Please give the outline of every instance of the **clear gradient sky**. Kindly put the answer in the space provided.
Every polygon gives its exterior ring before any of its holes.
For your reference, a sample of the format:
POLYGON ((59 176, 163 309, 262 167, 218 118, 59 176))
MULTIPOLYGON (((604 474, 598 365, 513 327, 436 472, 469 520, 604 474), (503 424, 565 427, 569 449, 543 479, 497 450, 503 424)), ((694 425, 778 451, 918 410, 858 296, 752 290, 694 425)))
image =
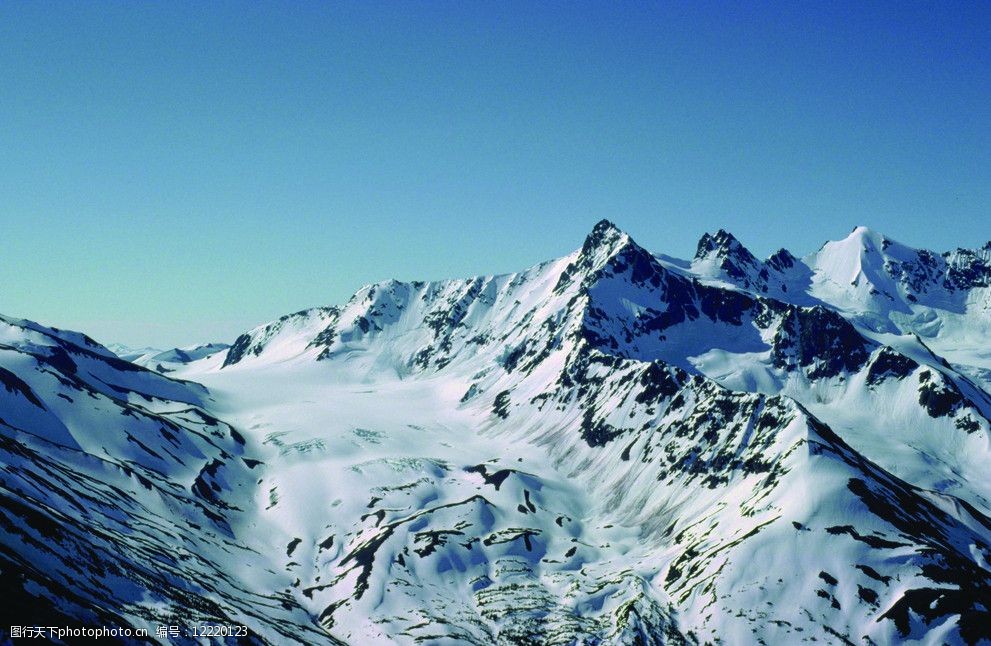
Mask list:
POLYGON ((727 227, 760 256, 784 245, 800 256, 864 223, 910 245, 940 249, 977 245, 991 238, 991 8, 988 2, 594 3, 0 2, 0 312, 84 331, 101 341, 164 346, 233 338, 238 332, 293 310, 342 302, 360 285, 385 278, 429 279, 511 271, 572 251, 599 218, 609 217, 651 250, 690 257, 701 233, 727 227))

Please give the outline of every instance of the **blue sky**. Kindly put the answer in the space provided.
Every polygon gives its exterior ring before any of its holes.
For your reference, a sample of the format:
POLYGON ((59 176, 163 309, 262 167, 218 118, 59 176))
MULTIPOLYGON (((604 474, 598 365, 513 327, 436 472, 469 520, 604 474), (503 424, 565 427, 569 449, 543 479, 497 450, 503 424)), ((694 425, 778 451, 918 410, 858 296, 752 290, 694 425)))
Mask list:
POLYGON ((800 256, 864 223, 910 245, 941 249, 981 244, 991 236, 991 5, 985 3, 539 3, 421 2, 295 3, 7 2, 0 5, 0 312, 88 332, 101 341, 164 345, 231 339, 241 331, 292 310, 344 301, 360 284, 388 278, 427 279, 512 271, 577 248, 596 220, 609 217, 651 250, 688 257, 702 232, 728 228, 759 256, 785 245, 800 256))

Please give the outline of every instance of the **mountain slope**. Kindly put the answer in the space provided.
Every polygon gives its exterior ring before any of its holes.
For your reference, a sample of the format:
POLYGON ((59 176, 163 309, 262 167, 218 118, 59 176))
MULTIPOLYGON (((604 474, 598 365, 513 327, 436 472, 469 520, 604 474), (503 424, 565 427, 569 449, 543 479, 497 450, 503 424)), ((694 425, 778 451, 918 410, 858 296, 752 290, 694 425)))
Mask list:
MULTIPOLYGON (((6 493, 5 557, 72 618, 150 627, 171 614, 246 625, 259 641, 374 643, 793 643, 803 639, 837 643, 978 643, 991 625, 991 488, 985 480, 991 403, 980 362, 964 342, 987 338, 979 318, 982 253, 942 257, 959 277, 952 287, 968 305, 957 312, 934 295, 951 270, 933 270, 923 288, 895 278, 895 267, 928 257, 864 230, 801 261, 784 250, 761 262, 727 231, 704 237, 692 263, 655 255, 603 220, 574 253, 518 273, 438 282, 386 282, 362 288, 344 305, 294 313, 245 333, 224 350, 169 363, 167 376, 125 363, 86 338, 10 321, 2 360, 6 493), (900 325, 928 307, 947 323, 934 336, 900 325), (71 535, 19 529, 52 517, 77 519, 71 535), (71 582, 82 562, 99 563, 92 590, 71 582), (137 571, 128 587, 107 572, 137 571)), ((38 588, 32 583, 17 593, 25 600, 38 588)))
MULTIPOLYGON (((600 223, 577 253, 518 274, 436 283, 385 283, 362 289, 343 307, 305 312, 245 334, 233 346, 244 348, 199 375, 220 392, 227 380, 259 379, 267 370, 284 375, 313 370, 318 382, 365 384, 374 393, 414 381, 442 385, 436 410, 447 410, 460 392, 457 406, 475 419, 460 426, 482 428, 484 436, 537 447, 552 463, 529 475, 542 484, 562 470, 591 493, 579 506, 586 516, 633 533, 641 562, 608 608, 623 607, 639 589, 665 629, 640 637, 691 639, 751 633, 784 640, 783 626, 767 616, 731 621, 774 581, 750 580, 741 594, 739 578, 769 567, 753 556, 797 542, 792 559, 846 581, 841 594, 782 574, 778 598, 791 600, 791 612, 779 620, 815 635, 884 641, 921 629, 913 623, 922 597, 954 596, 940 579, 924 574, 952 561, 965 569, 972 588, 943 605, 954 608, 987 593, 982 554, 987 544, 987 493, 978 469, 988 453, 985 393, 934 358, 879 343, 824 303, 799 305, 721 285, 669 268, 609 223, 600 223), (876 451, 876 457, 917 483, 915 487, 867 460, 805 408, 769 395, 777 390, 820 405, 829 391, 840 406, 818 406, 832 417, 858 393, 903 411, 921 430, 887 436, 887 454, 868 429, 852 429, 850 440, 876 451), (908 533, 896 507, 905 503, 934 516, 945 506, 970 510, 941 516, 941 527, 908 533), (727 393, 707 379, 716 352, 735 367, 736 390, 757 391, 750 395, 727 393), (703 599, 721 586, 732 600, 716 611, 703 599), (934 485, 962 496, 962 500, 926 493, 934 485), (919 448, 917 435, 933 434, 943 439, 919 448), (741 562, 762 564, 745 575, 733 573, 741 562), (843 554, 839 561, 800 554, 843 554), (964 450, 976 451, 970 464, 960 461, 964 450)), ((330 562, 335 583, 321 585, 329 570, 314 566, 313 608, 332 630, 346 624, 345 638, 402 631, 419 637, 384 600, 398 575, 430 611, 413 623, 430 633, 443 617, 474 640, 495 639, 505 630, 541 640, 574 639, 561 623, 604 638, 615 634, 590 611, 568 615, 554 590, 573 575, 546 557, 516 565, 526 576, 531 611, 517 621, 483 610, 504 586, 489 572, 494 556, 477 557, 477 571, 466 565, 472 546, 510 530, 479 518, 512 515, 519 491, 505 503, 472 498, 468 488, 453 508, 471 508, 443 521, 396 503, 378 512, 326 513, 352 539, 330 562), (494 581, 494 592, 476 596, 475 612, 429 594, 431 586, 406 566, 424 536, 458 536, 424 555, 456 566, 458 581, 494 581), (358 603, 377 580, 376 606, 358 603), (401 537, 413 519, 420 532, 401 537), (360 627, 340 617, 363 617, 360 627), (482 620, 484 633, 468 631, 482 620)), ((929 622, 945 627, 944 639, 969 638, 986 617, 978 603, 959 616, 929 613, 929 622)), ((555 554, 554 527, 516 523, 511 536, 525 536, 524 553, 555 554)), ((453 482, 455 472, 446 459, 435 477, 453 482)), ((484 474, 509 469, 494 455, 484 474)), ((305 497, 280 498, 279 505, 304 505, 305 497)), ((406 397, 390 396, 391 405, 406 410, 406 397)), ((390 498, 369 494, 369 510, 390 498)), ((295 536, 303 547, 327 538, 295 536)), ((419 487, 412 481, 398 481, 389 487, 419 487)), ((419 459, 437 463, 423 447, 419 459)))
POLYGON ((264 562, 250 545, 234 538, 241 520, 235 493, 251 487, 251 462, 244 457, 244 437, 206 411, 210 403, 206 389, 195 383, 173 381, 122 360, 85 337, 66 334, 24 321, 1 319, 0 326, 0 478, 0 564, 11 623, 62 616, 76 624, 150 630, 171 620, 249 623, 270 641, 297 640, 314 631, 309 617, 271 584, 258 593, 246 590, 233 572, 264 562))
MULTIPOLYGON (((363 288, 343 307, 301 312, 241 336, 224 361, 224 369, 275 361, 330 361, 362 366, 366 374, 394 373, 401 376, 443 371, 449 380, 463 380, 466 395, 501 391, 496 365, 516 374, 546 367, 578 338, 609 354, 648 361, 658 360, 706 376, 731 389, 770 394, 786 393, 837 428, 873 427, 878 433, 852 433, 848 439, 856 448, 918 486, 952 492, 990 512, 991 491, 984 476, 991 405, 985 390, 961 370, 946 364, 916 337, 876 337, 825 304, 800 305, 759 294, 751 294, 671 270, 610 223, 602 222, 574 254, 517 274, 433 283, 384 283, 363 288)), ((743 249, 736 240, 726 248, 743 249)))

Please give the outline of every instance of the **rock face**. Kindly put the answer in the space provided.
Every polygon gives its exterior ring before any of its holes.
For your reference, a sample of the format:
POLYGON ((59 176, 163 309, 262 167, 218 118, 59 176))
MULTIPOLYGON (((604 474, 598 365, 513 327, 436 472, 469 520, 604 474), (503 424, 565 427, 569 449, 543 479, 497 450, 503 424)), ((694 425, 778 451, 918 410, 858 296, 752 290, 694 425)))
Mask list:
POLYGON ((344 305, 297 312, 243 334, 228 348, 171 358, 167 377, 123 361, 83 336, 9 320, 0 353, 4 524, 0 566, 16 574, 9 598, 73 620, 151 628, 175 616, 246 625, 258 641, 374 643, 792 643, 813 639, 830 643, 978 643, 991 627, 991 483, 986 476, 991 398, 988 393, 988 248, 944 254, 913 250, 863 228, 801 260, 783 249, 762 262, 725 230, 703 236, 691 263, 653 255, 608 221, 602 221, 573 254, 514 274, 435 282, 387 282, 364 287, 344 305))

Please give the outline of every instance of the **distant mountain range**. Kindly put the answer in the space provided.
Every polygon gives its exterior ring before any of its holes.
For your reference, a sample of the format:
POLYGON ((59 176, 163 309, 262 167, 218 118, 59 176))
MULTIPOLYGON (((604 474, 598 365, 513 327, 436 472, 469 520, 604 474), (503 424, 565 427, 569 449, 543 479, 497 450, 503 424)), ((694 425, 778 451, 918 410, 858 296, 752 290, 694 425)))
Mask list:
POLYGON ((180 366, 209 357, 230 347, 227 343, 208 343, 204 344, 166 350, 148 347, 137 349, 120 344, 109 344, 107 348, 123 359, 144 367, 163 373, 172 372, 180 366))
POLYGON ((915 250, 863 227, 801 259, 783 249, 760 261, 727 231, 704 235, 691 261, 650 253, 610 222, 601 221, 574 253, 513 274, 434 282, 383 282, 360 289, 346 304, 292 313, 224 343, 172 350, 105 348, 83 335, 0 318, 0 575, 10 624, 115 625, 151 631, 163 625, 242 625, 258 643, 344 643, 595 644, 991 643, 991 245, 945 253, 915 250))

